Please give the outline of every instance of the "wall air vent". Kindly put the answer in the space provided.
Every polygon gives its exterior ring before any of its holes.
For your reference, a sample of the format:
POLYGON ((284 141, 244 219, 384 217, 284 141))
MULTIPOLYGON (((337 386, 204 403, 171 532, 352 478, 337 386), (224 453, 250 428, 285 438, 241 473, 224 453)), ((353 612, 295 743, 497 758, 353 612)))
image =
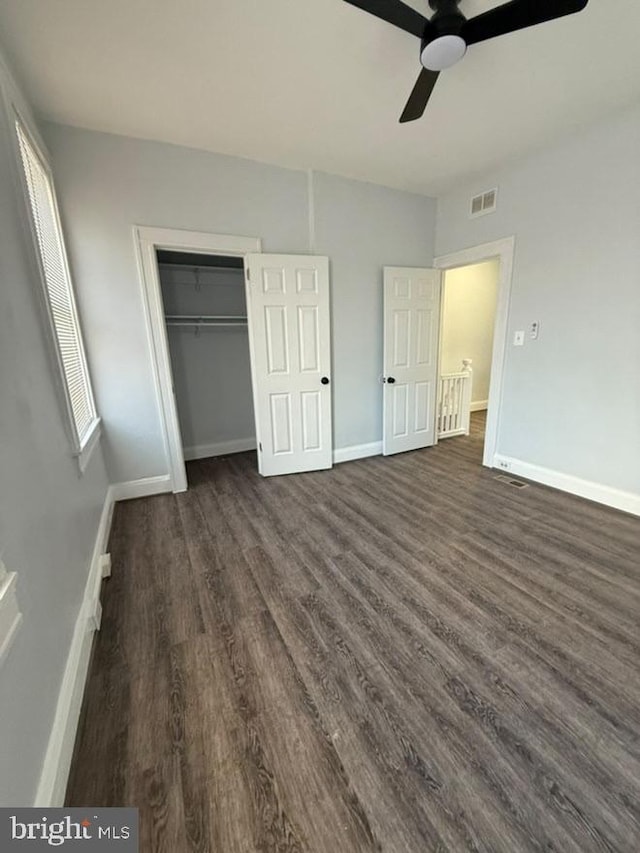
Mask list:
POLYGON ((493 188, 482 193, 472 198, 470 206, 470 216, 475 217, 495 212, 497 204, 497 188, 493 188))

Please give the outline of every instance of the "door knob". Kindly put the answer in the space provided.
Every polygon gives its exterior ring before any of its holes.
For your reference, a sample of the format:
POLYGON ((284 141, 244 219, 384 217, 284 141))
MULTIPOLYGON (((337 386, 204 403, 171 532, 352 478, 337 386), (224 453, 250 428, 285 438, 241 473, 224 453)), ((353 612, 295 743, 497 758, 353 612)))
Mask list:
POLYGON ((394 377, 388 377, 386 381, 390 384, 394 384, 395 382, 396 381, 394 377))
POLYGON ((329 384, 330 381, 328 377, 325 376, 321 378, 321 384, 325 385, 329 384))

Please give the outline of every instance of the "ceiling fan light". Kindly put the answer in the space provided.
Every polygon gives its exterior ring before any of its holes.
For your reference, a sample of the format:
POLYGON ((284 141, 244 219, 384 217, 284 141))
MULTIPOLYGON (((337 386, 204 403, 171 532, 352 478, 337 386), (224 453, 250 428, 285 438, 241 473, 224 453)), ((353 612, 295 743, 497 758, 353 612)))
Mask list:
POLYGON ((467 46, 463 38, 457 35, 443 35, 431 41, 422 49, 420 58, 423 66, 428 69, 434 71, 442 71, 452 66, 463 58, 467 50, 467 46))

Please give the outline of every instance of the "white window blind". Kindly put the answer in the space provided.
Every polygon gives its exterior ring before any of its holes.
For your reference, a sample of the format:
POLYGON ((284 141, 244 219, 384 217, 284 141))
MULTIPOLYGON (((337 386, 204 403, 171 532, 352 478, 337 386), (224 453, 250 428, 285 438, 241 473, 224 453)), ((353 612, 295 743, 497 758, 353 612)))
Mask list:
POLYGON ((83 448, 91 433, 97 418, 77 315, 74 296, 66 259, 63 239, 60 229, 54 192, 48 169, 18 119, 16 128, 38 246, 41 259, 45 286, 70 408, 78 452, 83 448))

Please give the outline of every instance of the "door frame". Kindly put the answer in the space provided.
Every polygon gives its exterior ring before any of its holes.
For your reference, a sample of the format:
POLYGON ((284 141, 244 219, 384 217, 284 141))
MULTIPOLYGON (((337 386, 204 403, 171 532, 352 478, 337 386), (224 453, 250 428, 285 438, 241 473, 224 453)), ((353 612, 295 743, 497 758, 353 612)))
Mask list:
MULTIPOLYGON (((503 396, 504 367, 506 356, 514 255, 515 251, 515 237, 513 236, 471 247, 434 258, 434 266, 443 271, 475 264, 495 258, 499 259, 499 274, 497 299, 488 401, 486 430, 482 465, 488 467, 493 467, 498 444, 503 396)), ((441 297, 439 342, 438 347, 438 381, 441 368, 440 361, 441 357, 444 298, 441 297)), ((444 274, 443 276, 442 296, 444 294, 444 274)))
POLYGON ((253 237, 223 235, 206 232, 146 226, 134 226, 134 237, 139 276, 141 285, 145 323, 166 462, 170 478, 172 492, 182 492, 187 490, 187 480, 177 408, 173 388, 173 378, 156 250, 178 251, 207 255, 213 254, 242 257, 251 252, 261 253, 261 238, 253 237))

